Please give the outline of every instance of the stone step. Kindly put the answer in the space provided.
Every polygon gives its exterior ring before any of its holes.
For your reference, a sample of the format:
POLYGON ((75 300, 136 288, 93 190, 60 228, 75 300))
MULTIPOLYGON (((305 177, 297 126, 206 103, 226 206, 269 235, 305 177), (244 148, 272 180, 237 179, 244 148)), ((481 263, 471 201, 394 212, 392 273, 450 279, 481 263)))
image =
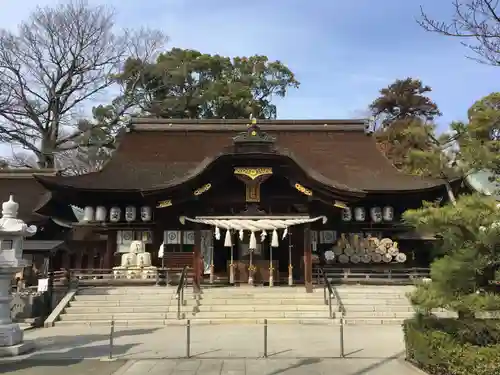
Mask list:
MULTIPOLYGON (((101 306, 97 307, 93 306, 77 306, 79 307, 70 306, 65 309, 64 313, 69 315, 74 314, 90 314, 99 313, 110 314, 125 313, 130 314, 139 313, 158 313, 177 312, 177 306, 132 306, 134 307, 126 306, 101 306)), ((180 311, 192 311, 197 307, 193 306, 182 306, 180 311)))
MULTIPOLYGON (((177 306, 177 299, 173 299, 169 301, 149 300, 116 300, 112 301, 108 300, 94 300, 90 301, 74 300, 69 303, 70 307, 112 307, 116 306, 131 307, 140 307, 144 308, 155 307, 161 306, 159 307, 177 306)), ((190 299, 184 301, 184 305, 193 305, 193 306, 197 304, 196 300, 190 299)))
MULTIPOLYGON (((258 305, 254 306, 250 305, 201 305, 197 306, 193 305, 185 305, 181 307, 181 311, 190 312, 196 311, 199 312, 265 312, 269 311, 288 312, 323 312, 328 311, 328 307, 324 305, 258 305)), ((69 314, 106 313, 112 314, 121 313, 158 313, 177 312, 178 305, 165 306, 161 305, 155 306, 90 306, 82 305, 80 306, 71 306, 66 308, 64 313, 69 314)), ((334 311, 339 309, 334 305, 334 311)))
POLYGON ((392 318, 399 319, 406 319, 411 317, 415 314, 413 311, 401 312, 389 312, 385 311, 365 312, 353 312, 347 311, 345 315, 346 320, 347 319, 394 319, 392 318))
POLYGON ((273 299, 277 298, 286 299, 319 299, 324 297, 319 294, 311 294, 303 293, 305 294, 295 293, 277 293, 261 292, 259 293, 203 293, 200 298, 206 299, 210 298, 211 299, 273 299))
POLYGON ((408 301, 408 299, 405 295, 387 294, 380 294, 382 295, 374 294, 354 293, 344 294, 344 295, 339 293, 339 295, 342 300, 347 299, 362 299, 383 300, 401 300, 408 301))
POLYGON ((410 306, 409 301, 404 299, 379 299, 367 298, 363 299, 345 298, 341 298, 343 306, 350 305, 370 305, 375 306, 373 305, 380 306, 410 306))
POLYGON ((344 308, 345 308, 347 312, 374 312, 378 311, 397 312, 414 312, 414 308, 410 305, 352 305, 348 305, 344 304, 344 308))
POLYGON ((140 312, 135 312, 133 313, 89 313, 81 314, 79 313, 63 314, 59 317, 61 321, 81 321, 81 322, 97 320, 106 320, 109 322, 112 320, 132 320, 136 319, 141 320, 158 320, 173 319, 177 319, 177 314, 173 312, 160 313, 140 312))
MULTIPOLYGON (((198 300, 196 299, 185 297, 184 302, 185 305, 199 305, 212 306, 225 305, 242 306, 281 305, 314 306, 325 306, 325 302, 322 298, 318 299, 215 299, 207 298, 198 300)), ((70 307, 92 307, 107 306, 111 307, 116 306, 138 307, 153 306, 177 306, 178 300, 174 298, 169 300, 149 299, 128 299, 103 299, 83 300, 76 298, 70 302, 70 307)), ((332 304, 337 304, 333 300, 332 304)))
MULTIPOLYGON (((250 311, 328 311, 328 306, 321 304, 303 305, 289 304, 291 305, 283 304, 276 304, 254 305, 250 303, 246 305, 233 305, 229 304, 221 305, 212 305, 202 304, 196 308, 201 312, 214 312, 223 311, 227 312, 250 311)), ((333 309, 338 309, 335 305, 333 309)))
MULTIPOLYGON (((273 293, 264 292, 260 293, 204 293, 200 295, 191 293, 184 293, 184 298, 187 299, 187 298, 216 299, 246 300, 251 299, 273 299, 308 300, 315 300, 324 298, 322 294, 292 293, 273 293)), ((137 299, 144 300, 157 300, 155 299, 167 300, 176 298, 176 294, 174 293, 153 294, 149 293, 143 294, 139 293, 109 294, 96 294, 98 293, 82 294, 80 292, 75 295, 75 299, 84 301, 101 300, 133 300, 137 299)))
MULTIPOLYGON (((219 312, 183 312, 182 317, 186 319, 236 319, 244 318, 249 319, 282 318, 329 318, 329 311, 287 311, 283 312, 279 311, 251 311, 227 312, 221 311, 219 312)), ((111 321, 112 319, 117 320, 150 319, 152 320, 173 319, 177 319, 177 312, 164 312, 154 313, 150 312, 116 313, 102 313, 76 313, 64 314, 60 316, 60 320, 65 321, 82 321, 105 320, 111 321)))
MULTIPOLYGON (((187 320, 183 319, 179 320, 175 319, 169 320, 156 320, 133 319, 129 320, 114 320, 115 327, 136 327, 153 328, 167 326, 186 326, 187 320)), ((237 319, 194 319, 190 320, 190 324, 194 326, 201 325, 220 325, 225 324, 234 325, 255 324, 255 329, 263 329, 264 319, 235 318, 237 319)), ((321 318, 306 318, 302 319, 292 318, 276 318, 274 319, 267 319, 269 325, 285 324, 304 325, 326 325, 324 326, 339 325, 339 319, 321 318)), ((110 327, 110 320, 94 320, 85 322, 75 321, 59 321, 54 324, 57 326, 85 326, 110 327)))
POLYGON ((335 288, 340 291, 341 290, 371 290, 380 291, 381 293, 385 292, 394 291, 410 291, 416 288, 412 285, 335 285, 335 288))
POLYGON ((221 299, 205 298, 205 297, 199 300, 201 305, 271 305, 269 304, 277 305, 281 304, 286 305, 325 305, 323 298, 309 299, 301 299, 297 298, 289 299, 278 298, 274 299, 265 298, 245 299, 221 299))
POLYGON ((361 326, 366 325, 402 325, 406 319, 404 318, 387 318, 383 319, 379 318, 347 318, 343 321, 345 325, 357 325, 361 326))
POLYGON ((135 294, 142 294, 140 295, 149 294, 155 295, 166 294, 176 294, 176 288, 172 287, 152 287, 147 287, 125 288, 107 288, 103 287, 87 288, 82 288, 78 290, 78 295, 112 295, 135 294))
POLYGON ((244 312, 196 312, 194 319, 234 319, 238 318, 255 319, 288 318, 328 318, 329 314, 328 311, 287 311, 283 312, 279 311, 248 311, 244 312))

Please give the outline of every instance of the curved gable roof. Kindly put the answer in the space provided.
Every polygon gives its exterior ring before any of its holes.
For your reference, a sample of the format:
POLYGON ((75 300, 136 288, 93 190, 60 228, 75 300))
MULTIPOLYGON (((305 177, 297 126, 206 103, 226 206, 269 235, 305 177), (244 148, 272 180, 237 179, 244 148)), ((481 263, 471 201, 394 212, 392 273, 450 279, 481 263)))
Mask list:
MULTIPOLYGON (((37 177, 49 189, 63 186, 76 189, 91 190, 143 191, 160 186, 168 186, 187 179, 223 153, 225 149, 233 144, 233 137, 247 129, 247 120, 177 120, 135 119, 128 132, 124 134, 114 155, 101 171, 80 176, 64 177, 37 177)), ((365 121, 359 120, 259 120, 260 129, 276 138, 276 146, 278 153, 291 158, 304 168, 313 179, 325 184, 341 186, 352 191, 381 192, 426 190, 442 186, 442 181, 403 174, 394 167, 377 148, 374 138, 365 133, 365 121)))

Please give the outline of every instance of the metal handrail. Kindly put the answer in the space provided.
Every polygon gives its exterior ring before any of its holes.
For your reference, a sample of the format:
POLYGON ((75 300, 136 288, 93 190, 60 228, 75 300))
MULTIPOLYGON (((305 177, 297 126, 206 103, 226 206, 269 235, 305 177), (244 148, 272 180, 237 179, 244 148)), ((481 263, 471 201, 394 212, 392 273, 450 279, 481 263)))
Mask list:
POLYGON ((184 306, 184 288, 187 278, 187 274, 188 266, 184 266, 183 270, 182 270, 176 292, 177 304, 177 319, 181 319, 181 307, 184 306))
POLYGON ((334 290, 323 268, 320 268, 321 273, 323 277, 324 285, 324 298, 325 302, 329 307, 329 314, 330 318, 333 318, 333 314, 332 299, 335 298, 334 290))
POLYGON ((341 312, 342 316, 343 319, 346 313, 346 310, 339 293, 335 286, 332 285, 332 289, 334 293, 335 297, 337 301, 338 309, 339 307, 339 312, 341 312))

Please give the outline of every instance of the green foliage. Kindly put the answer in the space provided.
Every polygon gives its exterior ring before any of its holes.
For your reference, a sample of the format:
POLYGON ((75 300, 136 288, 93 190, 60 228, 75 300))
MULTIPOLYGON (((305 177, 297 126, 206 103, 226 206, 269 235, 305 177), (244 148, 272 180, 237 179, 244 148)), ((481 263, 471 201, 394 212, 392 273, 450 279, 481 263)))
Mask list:
POLYGON ((435 126, 431 121, 441 114, 437 106, 427 95, 432 89, 428 86, 424 86, 420 80, 409 78, 402 80, 397 80, 386 88, 380 89, 380 96, 371 103, 369 108, 377 123, 375 127, 377 140, 381 149, 397 168, 407 173, 428 176, 440 176, 447 167, 448 162, 439 142, 435 137, 435 126))
POLYGON ((389 126, 379 130, 376 134, 377 141, 387 157, 391 160, 395 167, 406 173, 424 176, 438 176, 451 170, 450 164, 450 160, 440 147, 440 140, 435 140, 430 135, 434 134, 435 130, 435 125, 430 123, 425 123, 421 118, 409 118, 395 121, 389 126))
POLYGON ((405 342, 407 351, 407 359, 414 363, 424 370, 433 375, 500 375, 500 322, 489 320, 468 320, 438 319, 431 317, 418 316, 413 319, 407 320, 404 325, 405 342))
POLYGON ((477 195, 461 196, 457 201, 456 205, 450 204, 440 206, 428 202, 422 209, 406 211, 403 216, 404 220, 418 231, 424 233, 436 233, 440 238, 437 248, 442 256, 434 261, 431 265, 431 273, 432 283, 418 285, 410 297, 413 304, 426 312, 434 308, 441 307, 457 312, 462 316, 470 315, 475 312, 500 309, 500 295, 491 293, 490 281, 498 280, 500 265, 500 210, 493 199, 477 195))
POLYGON ((130 96, 144 90, 148 95, 139 95, 147 99, 141 103, 142 110, 155 116, 167 118, 189 118, 193 119, 208 118, 248 118, 250 113, 259 118, 276 118, 276 107, 272 102, 273 97, 284 97, 289 89, 298 87, 299 83, 292 72, 281 61, 270 61, 266 56, 256 55, 249 57, 237 57, 231 58, 217 55, 203 54, 198 51, 175 48, 158 56, 156 63, 145 64, 138 60, 129 60, 122 74, 118 78, 131 91, 130 96), (138 73, 141 77, 140 84, 135 84, 138 73))
POLYGON ((398 79, 387 87, 380 90, 380 96, 371 103, 369 107, 372 113, 376 117, 382 117, 382 127, 389 127, 394 121, 404 119, 414 119, 419 118, 425 120, 432 120, 436 117, 441 115, 437 105, 426 95, 432 91, 430 86, 424 86, 421 80, 410 78, 398 79))
POLYGON ((478 170, 485 169, 493 171, 496 174, 500 174, 500 93, 493 93, 477 101, 472 105, 468 112, 468 120, 467 124, 461 123, 454 124, 455 130, 461 135, 459 139, 460 151, 459 156, 462 164, 466 166, 470 170, 478 170))

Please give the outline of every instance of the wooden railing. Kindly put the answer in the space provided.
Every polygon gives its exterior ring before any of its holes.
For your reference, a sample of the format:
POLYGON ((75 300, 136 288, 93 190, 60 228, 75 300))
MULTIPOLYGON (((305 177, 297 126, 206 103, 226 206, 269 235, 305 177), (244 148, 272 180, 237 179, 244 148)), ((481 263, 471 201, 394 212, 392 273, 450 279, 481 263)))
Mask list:
POLYGON ((192 269, 187 267, 179 268, 166 268, 157 268, 157 273, 142 277, 138 276, 132 277, 128 277, 125 275, 116 275, 113 269, 72 269, 68 271, 64 271, 67 275, 66 277, 73 282, 79 285, 97 286, 116 285, 125 285, 176 284, 179 282, 180 276, 184 268, 186 268, 186 281, 192 278, 192 269))
MULTIPOLYGON (((410 284, 417 280, 430 277, 430 270, 427 268, 389 268, 385 269, 369 268, 341 268, 329 266, 324 266, 323 269, 328 279, 334 283, 383 283, 406 284, 410 284)), ((312 273, 317 284, 323 284, 323 277, 321 268, 315 266, 312 273)))

